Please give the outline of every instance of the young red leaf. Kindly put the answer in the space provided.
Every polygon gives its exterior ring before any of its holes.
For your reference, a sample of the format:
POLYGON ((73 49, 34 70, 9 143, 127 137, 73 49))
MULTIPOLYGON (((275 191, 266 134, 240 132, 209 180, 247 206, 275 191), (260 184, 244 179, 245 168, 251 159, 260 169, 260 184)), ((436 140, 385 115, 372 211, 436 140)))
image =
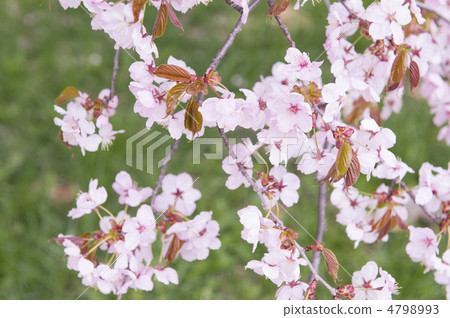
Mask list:
POLYGON ((186 87, 189 85, 186 83, 178 83, 169 90, 166 97, 166 117, 174 114, 177 104, 178 100, 181 98, 182 94, 186 92, 186 87))
POLYGON ((61 93, 55 100, 55 104, 58 105, 59 105, 75 98, 79 96, 79 91, 74 87, 66 87, 61 93))
POLYGON ((274 2, 266 13, 266 15, 271 15, 269 16, 276 17, 280 15, 280 14, 286 10, 290 2, 290 0, 275 0, 274 2))
POLYGON ((171 7, 169 3, 166 7, 167 9, 168 15, 171 21, 175 26, 179 28, 184 32, 184 29, 177 17, 175 13, 171 7))
POLYGON ((350 164, 346 174, 345 175, 345 183, 347 187, 351 186, 352 185, 358 180, 360 173, 360 165, 359 160, 355 152, 352 152, 352 156, 350 164))
POLYGON ((405 50, 399 50, 395 59, 392 66, 390 75, 387 86, 387 91, 391 91, 403 85, 406 75, 407 70, 409 63, 409 53, 405 50))
POLYGON ((200 131, 202 127, 203 120, 202 115, 199 111, 199 106, 198 102, 191 99, 188 103, 186 109, 185 117, 184 122, 186 130, 187 129, 193 133, 193 135, 200 131))
POLYGON ((156 20, 153 29, 152 33, 153 39, 154 39, 163 35, 165 31, 167 23, 167 16, 168 16, 166 4, 162 3, 158 12, 156 20))
POLYGON ((175 81, 182 82, 188 82, 190 81, 192 77, 190 73, 181 67, 175 65, 169 64, 163 64, 159 66, 158 66, 155 71, 154 70, 153 74, 159 77, 175 81))
POLYGON ((419 68, 416 62, 414 61, 412 61, 410 65, 409 71, 410 83, 410 87, 411 91, 416 87, 418 86, 420 79, 420 73, 419 68))
POLYGON ((333 277, 334 281, 338 280, 337 273, 339 268, 339 264, 336 257, 332 251, 326 248, 324 248, 322 252, 322 254, 325 260, 327 268, 328 273, 333 277))
POLYGON ((172 262, 176 257, 179 251, 180 250, 184 243, 184 241, 181 241, 176 234, 173 237, 166 254, 165 259, 168 263, 172 262))
POLYGON ((146 3, 148 1, 146 0, 134 0, 132 6, 132 10, 134 18, 133 24, 134 23, 136 23, 139 19, 140 11, 141 13, 142 9, 146 3))

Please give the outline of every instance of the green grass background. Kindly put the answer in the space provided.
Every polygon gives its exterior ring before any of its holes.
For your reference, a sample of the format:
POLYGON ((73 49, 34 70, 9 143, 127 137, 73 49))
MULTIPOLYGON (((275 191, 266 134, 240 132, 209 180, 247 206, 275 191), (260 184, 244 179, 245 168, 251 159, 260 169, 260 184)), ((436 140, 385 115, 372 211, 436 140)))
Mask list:
MULTIPOLYGON (((125 140, 144 127, 146 121, 133 112, 134 98, 128 90, 129 77, 128 68, 134 59, 122 51, 116 89, 120 102, 117 114, 112 119, 114 128, 127 130, 125 134, 119 135, 110 150, 89 153, 83 158, 77 148, 73 154, 58 141, 58 129, 53 123, 53 101, 64 87, 72 86, 95 95, 110 84, 113 55, 113 43, 104 32, 91 30, 89 17, 82 9, 65 11, 54 0, 50 10, 47 1, 5 0, 0 14, 0 299, 75 299, 85 290, 74 272, 67 269, 62 248, 49 239, 61 233, 80 234, 95 229, 98 223, 95 214, 73 221, 65 216, 75 203, 76 192, 87 189, 90 178, 98 178, 110 193, 107 206, 113 210, 118 208, 111 185, 117 172, 126 169, 141 186, 154 186, 156 177, 125 165, 125 140)), ((167 168, 172 174, 187 171, 199 179, 194 186, 204 193, 198 204, 198 210, 214 210, 213 218, 220 222, 222 247, 219 251, 212 251, 208 260, 189 263, 176 259, 174 266, 178 272, 181 284, 168 286, 156 283, 153 292, 129 292, 124 299, 273 299, 276 288, 271 282, 243 268, 250 259, 259 259, 265 251, 261 248, 251 255, 251 246, 240 238, 241 226, 235 211, 249 204, 259 205, 257 196, 248 189, 229 190, 224 187, 226 175, 221 169, 221 162, 203 160, 200 165, 192 165, 192 144, 184 139, 175 158, 167 168)), ((328 230, 324 239, 328 247, 333 250, 342 266, 350 273, 361 268, 368 260, 374 260, 398 280, 402 292, 395 299, 441 299, 446 296, 443 288, 434 283, 432 274, 422 275, 423 267, 410 261, 405 252, 408 234, 404 232, 391 233, 389 242, 369 246, 361 244, 356 250, 347 238, 344 228, 335 222, 336 209, 328 207, 328 230)), ((217 0, 207 6, 198 6, 184 15, 179 15, 185 29, 184 35, 170 24, 163 38, 157 40, 160 56, 159 63, 165 62, 169 54, 181 59, 202 74, 239 16, 222 1, 217 0)), ((266 3, 255 10, 218 69, 226 85, 235 91, 240 86, 250 88, 261 75, 268 76, 274 62, 283 60, 287 44, 276 24, 265 19, 266 3)), ((436 141, 437 129, 432 123, 428 108, 424 102, 407 97, 401 114, 392 116, 385 124, 397 133, 397 144, 393 151, 417 171, 423 161, 446 167, 450 153, 447 145, 436 141)), ((323 5, 308 5, 299 12, 290 10, 283 17, 299 49, 310 53, 312 60, 322 54, 327 13, 323 5)), ((301 225, 314 236, 316 227, 317 187, 312 177, 303 177, 299 203, 289 210, 301 225)), ((286 223, 299 233, 299 242, 305 246, 314 242, 297 224, 285 216, 286 223)), ((115 299, 90 288, 81 299, 115 299)), ((351 277, 341 268, 339 275, 343 284, 351 283, 351 277)), ((147 28, 151 30, 155 15, 153 8, 146 18, 147 28)), ((331 79, 326 61, 323 66, 325 82, 331 79)), ((329 298, 324 288, 318 287, 318 297, 329 298)), ((364 184, 360 181, 362 187, 373 191, 377 183, 364 184)), ((410 176, 405 180, 412 185, 417 181, 417 176, 410 176)), ((218 134, 212 128, 206 135, 214 138, 218 134)), ((308 270, 303 269, 303 276, 308 277, 308 270)), ((234 136, 242 136, 245 132, 236 132, 234 136)), ((326 270, 323 265, 320 270, 326 276, 326 270)))

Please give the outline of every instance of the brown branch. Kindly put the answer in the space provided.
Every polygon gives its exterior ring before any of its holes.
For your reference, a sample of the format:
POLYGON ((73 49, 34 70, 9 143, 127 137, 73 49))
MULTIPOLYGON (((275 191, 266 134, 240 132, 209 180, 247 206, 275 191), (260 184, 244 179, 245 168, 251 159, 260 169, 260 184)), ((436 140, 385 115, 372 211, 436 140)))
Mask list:
POLYGON ((172 146, 169 153, 165 159, 160 171, 157 181, 154 188, 150 205, 152 210, 156 210, 154 208, 156 197, 161 187, 163 178, 164 178, 167 165, 173 156, 174 152, 176 151, 179 145, 181 139, 177 139, 172 146))
MULTIPOLYGON (((230 33, 222 46, 219 50, 214 58, 208 68, 208 70, 213 69, 215 70, 221 61, 232 44, 237 35, 239 34, 242 29, 243 23, 243 17, 241 13, 241 16, 236 24, 230 33)), ((263 0, 254 0, 249 6, 249 12, 250 12, 263 0)))
POLYGON ((236 4, 231 0, 225 0, 225 1, 229 6, 237 11, 241 14, 243 13, 243 8, 240 6, 236 4))
MULTIPOLYGON (((280 17, 279 16, 275 16, 275 18, 278 23, 280 28, 284 34, 290 46, 291 47, 295 48, 295 43, 292 39, 287 26, 282 22, 280 17)), ((273 5, 274 1, 272 0, 268 0, 269 7, 271 7, 273 5)))
POLYGON ((110 91, 109 100, 113 99, 113 98, 115 94, 115 82, 116 80, 119 67, 119 57, 120 47, 116 50, 114 58, 114 64, 112 76, 111 81, 111 86, 110 91))
POLYGON ((450 17, 443 15, 443 12, 437 10, 440 10, 436 8, 436 9, 424 3, 418 2, 416 2, 417 6, 421 8, 422 9, 429 11, 435 14, 440 18, 446 22, 450 24, 450 17))
POLYGON ((329 0, 325 0, 323 1, 327 9, 329 10, 330 4, 329 0))

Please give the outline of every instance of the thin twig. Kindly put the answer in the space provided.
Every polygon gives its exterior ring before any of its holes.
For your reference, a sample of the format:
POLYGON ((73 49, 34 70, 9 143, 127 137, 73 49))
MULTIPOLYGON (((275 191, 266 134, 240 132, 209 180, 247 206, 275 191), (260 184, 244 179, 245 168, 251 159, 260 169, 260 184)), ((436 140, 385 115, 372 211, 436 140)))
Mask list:
POLYGON ((154 208, 156 197, 161 187, 163 178, 164 178, 167 165, 171 159, 174 153, 177 149, 179 145, 181 139, 177 139, 172 146, 169 153, 165 159, 160 171, 157 181, 154 188, 150 205, 152 210, 155 210, 155 206, 154 208))
POLYGON ((323 1, 327 9, 329 10, 330 4, 329 0, 325 0, 323 1))
MULTIPOLYGON (((213 69, 215 70, 221 61, 232 44, 237 35, 239 34, 242 29, 243 23, 243 17, 241 14, 241 16, 236 24, 230 33, 222 46, 219 50, 214 58, 208 68, 208 70, 213 69)), ((263 0, 254 0, 249 6, 249 12, 250 12, 263 0)))
MULTIPOLYGON (((279 16, 275 16, 275 18, 278 23, 280 28, 284 34, 288 42, 291 47, 295 48, 295 42, 293 41, 288 29, 288 27, 282 22, 280 17, 279 16)), ((272 0, 268 0, 269 7, 271 7, 273 5, 274 1, 272 0)))
POLYGON ((225 1, 229 6, 237 11, 241 14, 243 13, 243 8, 235 3, 231 0, 225 0, 225 1))
POLYGON ((116 80, 119 67, 119 57, 120 47, 116 50, 114 58, 114 64, 112 76, 111 81, 111 86, 110 91, 109 100, 112 100, 115 94, 115 82, 116 80))
POLYGON ((447 11, 438 11, 438 9, 436 9, 424 3, 418 2, 416 2, 417 6, 425 10, 432 12, 438 16, 440 18, 446 22, 450 24, 450 18, 442 14, 447 11))

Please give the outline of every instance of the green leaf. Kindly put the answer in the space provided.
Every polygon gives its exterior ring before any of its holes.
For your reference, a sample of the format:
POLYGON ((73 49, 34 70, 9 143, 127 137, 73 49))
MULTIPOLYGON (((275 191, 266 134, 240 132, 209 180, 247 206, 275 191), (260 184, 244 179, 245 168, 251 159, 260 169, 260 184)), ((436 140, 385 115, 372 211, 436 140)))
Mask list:
POLYGON ((350 145, 347 141, 343 141, 343 143, 338 153, 336 162, 337 176, 340 177, 344 175, 346 175, 345 174, 349 168, 352 160, 353 154, 353 150, 350 145))

